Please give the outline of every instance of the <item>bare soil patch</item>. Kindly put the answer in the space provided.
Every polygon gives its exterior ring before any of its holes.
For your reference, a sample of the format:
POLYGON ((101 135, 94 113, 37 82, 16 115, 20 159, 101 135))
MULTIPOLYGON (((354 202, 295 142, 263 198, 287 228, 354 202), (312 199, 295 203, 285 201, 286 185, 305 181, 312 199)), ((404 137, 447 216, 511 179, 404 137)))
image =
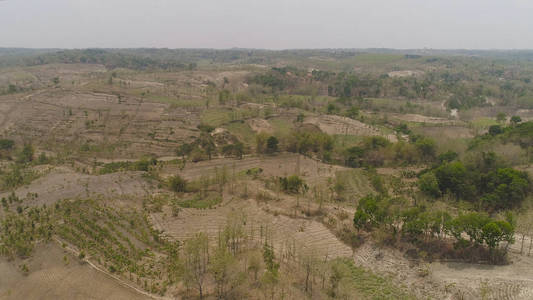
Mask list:
POLYGON ((424 123, 431 124, 441 124, 452 125, 462 123, 464 123, 456 120, 452 120, 444 118, 426 116, 418 114, 389 114, 388 116, 396 119, 408 122, 424 123))
POLYGON ((415 70, 405 70, 401 71, 393 71, 388 73, 388 76, 395 78, 409 77, 414 76, 419 76, 424 74, 424 72, 423 71, 415 70))
POLYGON ((274 130, 272 126, 268 121, 264 119, 254 118, 255 119, 250 119, 246 121, 247 123, 253 131, 259 133, 263 132, 269 134, 273 134, 274 130))
MULTIPOLYGON (((146 195, 148 189, 148 185, 141 172, 132 172, 116 173, 97 176, 77 173, 65 168, 56 168, 48 174, 34 181, 29 185, 18 188, 15 193, 19 198, 24 199, 30 194, 36 194, 35 198, 25 201, 25 205, 33 206, 52 205, 56 202, 64 199, 87 198, 91 197, 114 198, 119 198, 127 196, 131 198, 138 198, 146 195)), ((0 197, 7 197, 9 192, 0 193, 0 197)))
POLYGON ((86 264, 82 264, 78 259, 67 252, 54 243, 38 246, 33 257, 27 260, 10 262, 0 259, 0 299, 122 299, 126 300, 145 299, 150 299, 138 293, 114 280, 106 275, 91 268, 86 264), (29 269, 29 275, 23 275, 17 266, 22 263, 26 264, 29 269))

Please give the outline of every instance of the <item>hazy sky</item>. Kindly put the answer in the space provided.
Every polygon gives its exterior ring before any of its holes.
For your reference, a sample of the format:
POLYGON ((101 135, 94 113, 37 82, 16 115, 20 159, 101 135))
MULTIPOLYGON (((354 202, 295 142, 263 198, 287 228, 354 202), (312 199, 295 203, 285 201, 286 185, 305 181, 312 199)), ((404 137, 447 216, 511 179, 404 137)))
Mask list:
POLYGON ((402 48, 499 48, 504 49, 533 48, 533 1, 529 0, 260 0, 0 0, 0 47, 38 47, 57 48, 115 47, 228 48, 234 47, 279 49, 294 48, 367 48, 371 47, 402 48))

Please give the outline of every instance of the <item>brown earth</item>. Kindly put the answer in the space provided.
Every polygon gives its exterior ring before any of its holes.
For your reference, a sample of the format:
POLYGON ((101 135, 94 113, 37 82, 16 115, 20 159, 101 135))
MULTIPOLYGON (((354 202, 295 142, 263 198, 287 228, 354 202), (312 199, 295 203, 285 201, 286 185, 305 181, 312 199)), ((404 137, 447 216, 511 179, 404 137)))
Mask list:
POLYGON ((82 263, 68 252, 62 249, 55 243, 50 243, 38 246, 32 258, 22 261, 8 261, 0 258, 0 299, 118 299, 131 300, 140 299, 151 299, 137 292, 132 289, 121 284, 107 275, 92 268, 87 263, 82 263), (28 275, 24 275, 19 268, 19 264, 26 264, 29 269, 28 275))
POLYGON ((205 232, 214 241, 227 222, 228 215, 233 211, 242 211, 247 218, 245 232, 255 240, 259 242, 267 237, 273 244, 276 250, 280 253, 290 247, 296 247, 296 253, 311 251, 318 256, 331 258, 352 256, 352 249, 341 242, 322 224, 316 221, 289 217, 268 212, 268 206, 261 206, 254 200, 248 200, 235 200, 227 202, 217 208, 204 210, 192 209, 183 209, 177 217, 172 217, 169 211, 152 215, 152 220, 155 225, 156 229, 164 230, 165 234, 171 238, 183 241, 191 237, 198 232, 205 232))
POLYGON ((254 132, 259 133, 263 132, 268 134, 272 134, 274 131, 273 127, 271 125, 268 121, 268 120, 263 119, 255 118, 254 119, 250 119, 246 121, 246 122, 254 132))
MULTIPOLYGON (((149 186, 146 180, 142 178, 142 172, 126 172, 109 174, 97 176, 77 173, 67 168, 58 167, 28 185, 19 188, 15 190, 15 194, 22 199, 26 198, 30 194, 37 194, 35 198, 30 198, 25 201, 25 205, 33 206, 52 205, 56 202, 65 199, 87 198, 92 197, 108 199, 134 199, 144 197, 148 192, 149 186)), ((0 198, 9 196, 8 192, 0 193, 0 198)))
POLYGON ((167 165, 160 171, 163 177, 169 176, 177 174, 187 179, 197 179, 203 175, 210 175, 214 174, 214 169, 226 167, 230 176, 235 168, 236 173, 254 168, 261 168, 263 176, 267 177, 276 176, 288 176, 298 174, 309 184, 313 184, 327 181, 328 178, 332 178, 337 171, 348 169, 344 167, 325 164, 310 158, 300 155, 289 153, 283 153, 275 156, 251 157, 246 157, 240 160, 229 158, 222 158, 194 163, 187 163, 185 167, 181 170, 175 165, 167 165))

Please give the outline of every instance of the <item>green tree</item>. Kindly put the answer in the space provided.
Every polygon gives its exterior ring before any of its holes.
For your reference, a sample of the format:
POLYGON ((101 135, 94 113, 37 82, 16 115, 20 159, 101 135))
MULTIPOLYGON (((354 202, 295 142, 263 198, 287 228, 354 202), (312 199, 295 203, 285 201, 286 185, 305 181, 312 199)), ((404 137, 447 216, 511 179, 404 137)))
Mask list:
POLYGON ((20 163, 27 163, 32 161, 33 159, 34 153, 34 149, 32 145, 28 143, 29 144, 25 144, 23 148, 19 154, 18 153, 17 162, 20 163))
POLYGON ((267 139, 266 146, 266 152, 270 154, 274 153, 278 151, 278 146, 279 142, 277 138, 275 136, 271 136, 267 139))
POLYGON ((228 292, 229 287, 228 286, 232 278, 232 273, 236 273, 235 270, 230 269, 235 262, 235 259, 228 250, 228 249, 222 242, 216 249, 209 263, 209 267, 210 271, 213 276, 215 282, 216 288, 216 294, 218 299, 226 299, 229 291, 228 292))
POLYGON ((499 113, 498 113, 496 118, 498 122, 502 123, 503 122, 505 121, 507 116, 506 115, 505 113, 501 112, 499 113))
POLYGON ((183 179, 181 176, 177 175, 176 175, 168 178, 167 183, 168 185, 171 190, 177 193, 181 193, 186 191, 187 185, 187 180, 183 179))
POLYGON ((263 276, 261 280, 262 285, 267 289, 270 289, 271 299, 274 299, 275 288, 279 281, 279 269, 280 265, 276 262, 275 257, 274 250, 272 246, 265 243, 263 250, 263 259, 267 269, 263 276))
POLYGON ((482 228, 481 236, 483 240, 487 245, 491 251, 491 252, 503 241, 505 236, 504 232, 500 226, 500 223, 504 228, 509 223, 502 221, 506 223, 492 222, 486 223, 482 228))
POLYGON ((501 126, 499 125, 493 125, 489 127, 489 134, 493 136, 504 133, 503 132, 503 130, 501 126))
POLYGON ((256 152, 260 154, 262 153, 266 153, 267 145, 267 141, 269 138, 269 137, 266 133, 262 132, 256 135, 256 152))
POLYGON ((518 123, 522 122, 522 120, 520 116, 515 116, 517 115, 513 116, 512 116, 510 120, 510 122, 514 125, 518 124, 518 123))
POLYGON ((356 212, 354 216, 354 225, 356 229, 370 229, 384 222, 387 216, 388 199, 382 196, 378 196, 370 194, 360 199, 357 208, 356 212))
POLYGON ((182 156, 182 159, 185 159, 185 156, 189 155, 193 149, 193 147, 191 144, 185 143, 184 143, 177 148, 176 153, 178 156, 182 156))
POLYGON ((492 171, 481 177, 482 183, 481 189, 485 194, 482 198, 483 203, 488 206, 495 209, 506 209, 515 207, 521 203, 529 193, 530 189, 530 181, 527 173, 509 168, 501 168, 495 171, 492 171))
POLYGON ((12 149, 14 145, 14 141, 13 140, 5 139, 0 139, 0 150, 10 150, 12 149))
POLYGON ((470 242, 480 245, 483 243, 483 228, 487 223, 492 222, 490 218, 483 214, 474 212, 460 215, 453 220, 453 231, 454 235, 458 240, 462 239, 461 234, 464 232, 469 238, 470 242))
POLYGON ((333 114, 339 109, 334 105, 336 104, 330 103, 329 103, 327 107, 327 113, 329 114, 333 114))
POLYGON ((433 172, 428 172, 420 177, 418 184, 421 191, 433 197, 438 197, 442 194, 439 188, 439 184, 437 178, 433 172))
POLYGON ((466 168, 462 162, 458 161, 453 161, 455 162, 446 163, 442 165, 436 169, 435 174, 439 184, 440 191, 444 193, 449 192, 460 198, 471 198, 475 193, 475 187, 468 181, 468 177, 466 168))
POLYGON ((435 158, 436 148, 435 141, 431 139, 427 138, 419 138, 415 143, 415 145, 420 154, 426 159, 433 159, 435 158))
POLYGON ((306 185, 303 179, 296 175, 292 175, 288 177, 279 177, 279 183, 281 187, 282 190, 288 193, 297 194, 301 192, 305 187, 306 185))

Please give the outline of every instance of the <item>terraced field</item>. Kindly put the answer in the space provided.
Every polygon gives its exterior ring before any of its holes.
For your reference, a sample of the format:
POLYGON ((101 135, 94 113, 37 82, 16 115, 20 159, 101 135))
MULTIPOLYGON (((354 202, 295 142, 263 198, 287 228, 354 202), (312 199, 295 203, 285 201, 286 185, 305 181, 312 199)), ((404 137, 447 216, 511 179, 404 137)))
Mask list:
POLYGON ((396 135, 390 134, 385 134, 377 128, 350 118, 332 115, 319 115, 321 116, 307 118, 304 123, 312 124, 316 125, 324 132, 331 135, 343 135, 366 136, 383 136, 393 142, 397 141, 396 135))
POLYGON ((267 212, 264 207, 260 207, 254 200, 245 200, 241 201, 235 200, 215 209, 200 210, 184 208, 177 217, 171 217, 168 211, 164 217, 162 213, 152 215, 152 220, 156 228, 164 231, 167 236, 182 241, 188 239, 198 232, 206 232, 210 238, 214 242, 220 232, 226 224, 228 216, 232 211, 242 211, 246 217, 245 232, 254 242, 261 242, 266 238, 274 244, 276 250, 281 253, 289 247, 296 248, 296 253, 311 251, 316 255, 330 258, 343 257, 348 257, 352 256, 352 250, 336 238, 324 225, 315 221, 288 217, 267 212))
MULTIPOLYGON (((97 198, 112 199, 122 198, 137 199, 145 195, 148 188, 147 182, 141 176, 141 172, 118 173, 96 176, 77 173, 67 168, 56 168, 46 175, 36 180, 30 184, 17 189, 15 193, 19 198, 24 199, 29 195, 36 195, 25 200, 25 205, 39 207, 43 205, 49 206, 62 199, 88 198, 93 197, 97 198)), ((7 197, 10 192, 2 192, 0 197, 7 197)), ((133 202, 134 201, 130 201, 130 206, 133 202)))
POLYGON ((168 176, 178 174, 183 177, 189 179, 196 179, 203 175, 209 174, 213 174, 214 168, 221 168, 226 167, 230 174, 234 171, 238 173, 253 168, 261 168, 263 176, 267 177, 274 176, 289 176, 295 174, 300 174, 308 184, 321 183, 325 182, 328 178, 333 177, 337 171, 348 170, 344 167, 325 164, 307 157, 300 155, 300 159, 296 154, 285 153, 275 156, 253 157, 249 157, 239 160, 227 158, 213 159, 209 161, 203 161, 196 163, 187 163, 184 169, 180 170, 177 166, 173 165, 165 166, 161 171, 162 176, 168 176))
POLYGON ((195 128, 199 121, 198 117, 184 109, 171 107, 171 104, 153 103, 138 97, 119 97, 115 94, 84 92, 76 91, 47 90, 25 96, 25 98, 16 100, 11 97, 3 96, 0 100, 4 100, 0 109, 0 131, 5 135, 16 139, 22 136, 32 140, 35 145, 42 145, 59 152, 68 149, 72 151, 80 151, 80 147, 85 144, 89 146, 88 150, 96 150, 97 156, 110 158, 114 156, 123 157, 136 157, 140 153, 162 155, 173 155, 178 142, 182 142, 188 137, 196 135, 195 128))
POLYGON ((463 263, 435 263, 431 265, 431 274, 436 280, 450 284, 453 284, 465 292, 467 299, 478 299, 482 294, 489 299, 504 299, 523 300, 530 299, 533 295, 533 274, 532 269, 533 263, 533 259, 530 257, 512 254, 510 259, 514 262, 510 265, 500 266, 483 265, 463 263))

